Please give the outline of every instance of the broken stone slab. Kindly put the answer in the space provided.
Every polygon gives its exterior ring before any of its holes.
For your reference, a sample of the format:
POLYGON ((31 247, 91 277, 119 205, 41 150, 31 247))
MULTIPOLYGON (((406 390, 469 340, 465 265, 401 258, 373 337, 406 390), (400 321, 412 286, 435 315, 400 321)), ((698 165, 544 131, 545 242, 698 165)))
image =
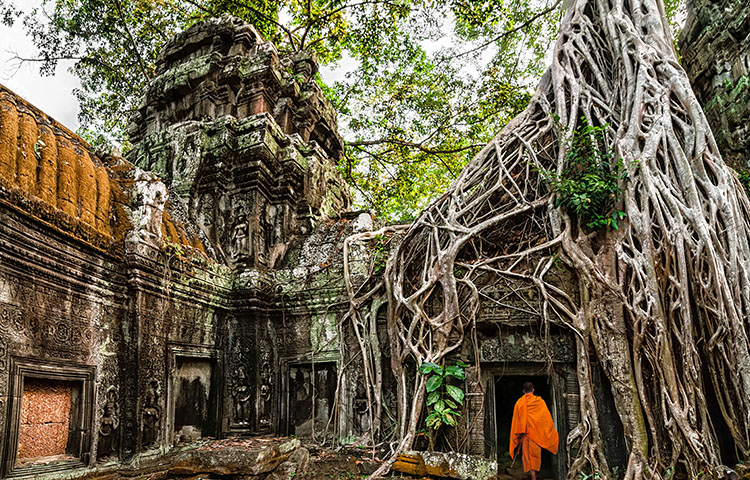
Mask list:
POLYGON ((230 446, 216 449, 210 448, 185 451, 175 456, 169 469, 169 475, 178 475, 183 476, 203 474, 234 475, 242 475, 242 478, 250 478, 254 476, 264 475, 275 470, 294 456, 304 458, 309 455, 306 451, 295 456, 294 454, 302 448, 299 439, 293 439, 286 442, 268 446, 261 449, 250 449, 230 446))
POLYGON ((399 454, 392 468, 394 471, 421 476, 428 475, 463 480, 492 480, 496 478, 497 472, 497 462, 486 459, 482 457, 453 452, 430 452, 409 451, 399 454))
MULTIPOLYGON (((287 460, 279 465, 276 469, 268 474, 263 480, 288 480, 297 477, 303 476, 307 471, 310 464, 310 453, 306 448, 302 447, 297 449, 292 452, 287 460)), ((237 476, 237 480, 253 480, 251 476, 237 476)))

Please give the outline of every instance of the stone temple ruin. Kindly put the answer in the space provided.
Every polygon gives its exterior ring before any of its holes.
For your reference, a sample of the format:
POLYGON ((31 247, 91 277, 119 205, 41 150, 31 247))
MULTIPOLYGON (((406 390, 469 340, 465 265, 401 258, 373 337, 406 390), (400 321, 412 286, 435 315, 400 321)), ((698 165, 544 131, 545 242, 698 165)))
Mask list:
MULTIPOLYGON (((129 130, 134 146, 125 158, 96 154, 82 139, 7 89, 0 89, 0 477, 77 478, 95 474, 121 474, 203 439, 265 434, 344 439, 360 437, 369 429, 355 337, 342 321, 348 308, 343 276, 343 244, 346 236, 378 227, 369 212, 350 212, 351 199, 336 164, 344 152, 333 109, 314 80, 317 65, 310 55, 282 56, 250 26, 228 16, 194 26, 171 41, 158 59, 158 76, 145 94, 129 130)), ((579 408, 573 341, 565 332, 542 330, 535 291, 490 284, 485 290, 477 360, 472 351, 461 352, 462 359, 481 363, 481 376, 469 368, 467 409, 459 432, 466 437, 462 451, 492 459, 505 458, 511 411, 523 381, 532 378, 551 409, 562 440, 577 422, 579 408)), ((607 425, 612 466, 624 462, 625 449, 616 415, 610 409, 607 425)), ((349 267, 363 278, 371 267, 371 251, 366 245, 354 249, 349 267)), ((565 447, 558 456, 544 458, 555 478, 563 478, 567 463, 565 447)), ((603 374, 600 402, 613 408, 603 374)), ((392 380, 386 375, 386 404, 394 405, 392 380)), ((390 368, 386 349, 382 368, 390 368)))

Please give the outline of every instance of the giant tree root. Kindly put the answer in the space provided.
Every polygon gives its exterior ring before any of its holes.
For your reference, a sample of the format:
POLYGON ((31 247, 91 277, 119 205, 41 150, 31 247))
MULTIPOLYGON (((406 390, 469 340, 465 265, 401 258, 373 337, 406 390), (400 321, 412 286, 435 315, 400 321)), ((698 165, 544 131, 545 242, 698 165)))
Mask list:
POLYGON ((478 285, 492 277, 535 284, 543 297, 542 321, 567 326, 576 336, 582 419, 566 440, 572 454, 568 478, 596 471, 608 479, 612 475, 605 459, 593 391, 590 359, 596 358, 609 380, 629 451, 625 478, 668 478, 678 469, 695 479, 700 473, 717 472, 721 463, 716 432, 718 418, 709 416, 708 401, 716 401, 734 445, 738 459, 749 459, 750 453, 750 204, 731 169, 723 163, 709 128, 675 54, 661 3, 655 0, 577 0, 567 8, 550 67, 525 112, 515 119, 467 166, 449 191, 420 215, 389 262, 386 271, 392 363, 398 387, 400 449, 411 447, 423 407, 424 380, 409 365, 440 361, 472 337, 479 307, 478 285), (622 181, 623 198, 620 207, 628 215, 618 229, 590 233, 566 212, 553 207, 553 196, 540 170, 563 172, 568 134, 576 130, 584 119, 593 126, 607 126, 607 143, 624 162, 627 178, 622 181), (566 291, 545 279, 554 260, 561 259, 575 274, 579 288, 566 291))

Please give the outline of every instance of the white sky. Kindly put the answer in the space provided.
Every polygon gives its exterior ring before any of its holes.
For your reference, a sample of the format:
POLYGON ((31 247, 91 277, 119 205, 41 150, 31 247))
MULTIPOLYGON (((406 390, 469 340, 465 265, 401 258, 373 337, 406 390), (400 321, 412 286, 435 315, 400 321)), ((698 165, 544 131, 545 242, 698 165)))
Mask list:
MULTIPOLYGON (((78 128, 79 124, 77 117, 79 110, 78 102, 71 92, 80 85, 78 79, 67 71, 72 62, 60 62, 54 76, 41 76, 38 65, 29 62, 19 67, 19 62, 13 59, 17 55, 23 57, 33 57, 35 50, 30 38, 25 33, 20 18, 12 28, 0 24, 0 83, 25 99, 67 127, 74 131, 78 128)), ((321 74, 326 82, 331 83, 342 78, 345 72, 351 68, 353 63, 351 58, 341 62, 341 66, 334 70, 327 67, 321 67, 321 74)), ((27 11, 41 4, 41 0, 17 0, 15 4, 27 11)))
MULTIPOLYGON (((24 65, 19 68, 18 62, 12 60, 15 55, 31 57, 35 51, 31 39, 25 35, 20 18, 12 29, 0 24, 0 83, 13 91, 64 125, 72 130, 77 129, 79 124, 77 118, 79 109, 77 101, 71 91, 79 85, 78 79, 66 71, 71 64, 59 64, 55 76, 41 76, 37 65, 29 64, 24 65)), ((22 0, 15 3, 25 9, 29 9, 41 4, 41 0, 22 0)))

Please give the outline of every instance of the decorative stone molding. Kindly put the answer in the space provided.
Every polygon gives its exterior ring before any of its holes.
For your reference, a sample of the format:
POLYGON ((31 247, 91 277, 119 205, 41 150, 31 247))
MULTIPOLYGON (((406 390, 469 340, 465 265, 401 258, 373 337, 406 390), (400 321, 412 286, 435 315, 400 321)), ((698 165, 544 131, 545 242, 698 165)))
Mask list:
POLYGON ((57 471, 88 466, 91 462, 92 435, 94 395, 95 367, 65 362, 44 362, 34 358, 11 357, 10 366, 9 422, 7 439, 4 447, 2 469, 2 476, 22 476, 39 475, 57 471), (17 454, 21 416, 21 409, 24 387, 24 380, 28 378, 55 380, 74 383, 80 386, 80 397, 77 401, 77 412, 71 416, 71 422, 75 422, 70 432, 75 432, 75 436, 69 438, 68 442, 72 451, 73 460, 20 467, 17 463, 17 454))

